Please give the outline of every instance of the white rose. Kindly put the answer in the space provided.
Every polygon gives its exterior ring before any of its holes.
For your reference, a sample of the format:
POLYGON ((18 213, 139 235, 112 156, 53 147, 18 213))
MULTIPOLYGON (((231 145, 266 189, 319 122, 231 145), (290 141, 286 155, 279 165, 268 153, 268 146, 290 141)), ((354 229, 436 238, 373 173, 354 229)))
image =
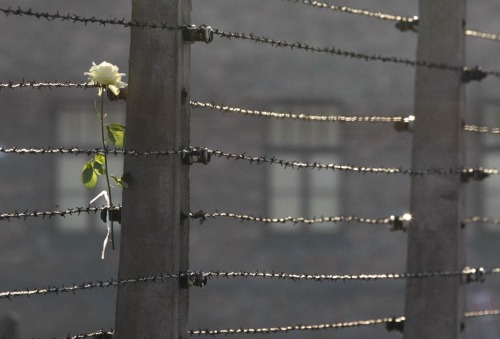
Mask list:
POLYGON ((103 90, 109 88, 115 95, 119 95, 119 88, 124 88, 128 85, 121 81, 121 77, 126 75, 123 73, 119 73, 119 68, 115 65, 114 65, 105 61, 98 65, 94 61, 92 66, 89 70, 89 72, 85 72, 84 75, 89 76, 90 84, 99 86, 99 96, 102 95, 103 90))

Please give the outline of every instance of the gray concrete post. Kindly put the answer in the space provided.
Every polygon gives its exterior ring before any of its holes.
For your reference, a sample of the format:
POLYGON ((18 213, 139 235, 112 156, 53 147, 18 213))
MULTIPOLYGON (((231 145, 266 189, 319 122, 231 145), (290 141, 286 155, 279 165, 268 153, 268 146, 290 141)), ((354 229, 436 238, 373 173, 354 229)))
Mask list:
MULTIPOLYGON (((461 227, 462 215, 462 204, 460 175, 426 175, 412 177, 411 202, 411 209, 413 220, 409 230, 407 268, 407 272, 438 271, 461 271, 465 264, 464 241, 464 231, 461 227)), ((460 72, 418 67, 416 71, 415 112, 416 119, 414 125, 412 159, 414 169, 434 168, 457 169, 463 167, 462 122, 464 103, 464 91, 460 72)), ((463 337, 464 297, 463 285, 459 277, 438 278, 408 279, 406 286, 406 297, 404 339, 420 339, 424 338, 455 339, 463 337)), ((465 0, 420 0, 420 5, 417 59, 459 66, 464 65, 464 52, 465 0)))
MULTIPOLYGON (((181 219, 181 213, 189 214, 189 189, 188 166, 181 164, 180 156, 125 157, 124 173, 130 177, 130 187, 123 191, 123 208, 120 251, 119 279, 168 273, 177 273, 188 269, 189 219, 181 219)), ((190 47, 183 42, 181 30, 143 29, 133 27, 131 31, 131 41, 129 65, 129 84, 127 94, 127 109, 125 147, 136 151, 157 150, 172 150, 189 146, 189 131, 190 109, 189 105, 190 47)), ((160 338, 176 339, 185 338, 188 309, 188 289, 180 289, 178 279, 118 286, 115 332, 115 339, 160 338)), ((146 1, 132 1, 132 21, 166 23, 169 27, 190 24, 191 0, 150 0, 146 1)))

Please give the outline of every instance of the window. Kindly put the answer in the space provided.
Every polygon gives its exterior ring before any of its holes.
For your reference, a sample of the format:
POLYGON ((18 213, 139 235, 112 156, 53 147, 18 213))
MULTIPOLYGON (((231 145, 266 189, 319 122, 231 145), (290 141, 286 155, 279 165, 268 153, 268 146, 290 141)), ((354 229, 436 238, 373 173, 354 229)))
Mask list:
MULTIPOLYGON (((92 158, 82 155, 76 156, 68 155, 54 156, 55 166, 54 180, 55 194, 55 203, 56 209, 63 210, 76 207, 87 207, 91 199, 105 188, 105 177, 100 177, 97 186, 90 190, 84 187, 81 181, 81 174, 84 164, 92 158)), ((83 105, 60 110, 56 116, 56 146, 86 148, 101 148, 100 122, 91 106, 83 105)), ((83 214, 78 217, 57 218, 53 220, 59 229, 68 232, 80 232, 94 230, 100 227, 105 227, 98 215, 91 214, 83 214)), ((123 163, 123 157, 115 157, 111 155, 108 158, 109 174, 122 173, 123 163)), ((112 117, 110 121, 114 123, 123 123, 125 113, 111 113, 112 117)), ((113 189, 113 205, 121 204, 121 190, 113 189)), ((98 200, 93 206, 100 206, 105 205, 104 200, 98 200)))
MULTIPOLYGON (((271 216, 276 217, 293 216, 314 217, 338 215, 341 211, 340 188, 340 176, 332 171, 305 169, 300 170, 286 169, 280 166, 270 166, 269 172, 268 211, 271 216)), ((338 124, 321 122, 288 120, 282 119, 278 120, 274 119, 270 123, 268 138, 268 145, 269 153, 279 159, 294 160, 303 162, 342 163, 338 146, 341 139, 338 124)), ((328 104, 294 104, 287 105, 287 109, 294 113, 305 113, 313 115, 332 115, 337 113, 334 105, 328 104)), ((325 225, 320 224, 309 226, 284 224, 274 224, 270 227, 275 231, 290 232, 308 232, 309 230, 317 232, 329 232, 338 228, 331 224, 325 225)), ((286 111, 279 106, 274 108, 275 111, 286 111)))

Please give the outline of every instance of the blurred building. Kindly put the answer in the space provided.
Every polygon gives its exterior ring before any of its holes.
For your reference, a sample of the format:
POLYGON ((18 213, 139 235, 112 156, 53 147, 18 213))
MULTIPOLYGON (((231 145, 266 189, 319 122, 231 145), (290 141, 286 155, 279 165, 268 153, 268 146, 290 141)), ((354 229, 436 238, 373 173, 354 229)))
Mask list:
MULTIPOLYGON (((316 53, 276 48, 247 41, 215 38, 212 43, 192 45, 192 100, 214 102, 243 108, 314 114, 371 115, 408 115, 412 114, 415 68, 387 63, 369 62, 316 53)), ((404 272, 406 259, 406 234, 381 226, 350 223, 314 226, 292 225, 271 225, 216 219, 201 224, 191 222, 191 269, 196 270, 260 270, 299 273, 346 274, 404 272)), ((409 210, 410 177, 399 175, 377 175, 290 169, 215 158, 207 165, 191 166, 191 211, 222 211, 265 216, 305 216, 355 215, 377 218, 403 214, 409 210)), ((404 308, 404 281, 341 283, 328 283, 214 279, 203 289, 191 289, 190 322, 191 328, 266 327, 283 325, 328 323, 402 315, 404 308)), ((282 159, 379 167, 394 166, 411 167, 411 133, 397 133, 391 124, 344 124, 285 121, 198 109, 191 111, 191 144, 230 152, 275 156, 282 159)), ((192 22, 222 29, 366 53, 415 59, 416 33, 398 31, 391 22, 314 8, 295 1, 219 0, 205 1, 193 0, 192 22)), ((117 277, 118 251, 108 251, 106 260, 100 260, 100 251, 106 231, 98 216, 88 216, 0 222, 0 290, 67 284, 117 277)), ((0 82, 28 80, 81 82, 93 62, 110 61, 128 75, 129 28, 44 20, 0 14, 2 53, 0 60, 0 82)), ((0 146, 62 146, 99 147, 98 122, 93 111, 96 90, 63 89, 41 90, 0 90, 0 146)), ((0 160, 0 211, 5 212, 31 210, 49 210, 83 206, 104 187, 89 191, 80 184, 80 173, 87 156, 57 155, 1 155, 0 160)), ((55 296, 38 296, 0 301, 0 315, 15 314, 20 338, 50 338, 114 327, 115 288, 55 296)), ((112 0, 103 2, 4 0, 0 6, 110 18, 130 18, 131 2, 112 0)), ((467 123, 500 127, 498 79, 489 78, 467 85, 467 123)), ((467 229, 469 266, 498 267, 500 227, 471 224, 467 229)), ((499 217, 500 179, 492 177, 482 182, 467 184, 468 215, 499 217)), ((500 136, 466 133, 467 165, 500 168, 500 136)), ((467 27, 500 34, 496 19, 500 13, 500 2, 480 0, 469 3, 467 27)), ((485 69, 500 69, 497 59, 500 43, 467 38, 467 65, 479 65, 485 69)), ((409 16, 418 14, 417 2, 351 0, 341 5, 409 16)), ((468 286, 469 311, 487 303, 494 308, 500 280, 491 276, 484 284, 468 286)), ((335 338, 401 337, 400 333, 386 332, 383 326, 335 331, 335 338)), ((476 319, 467 324, 468 338, 489 337, 498 330, 498 320, 483 327, 476 319)), ((110 122, 124 121, 125 103, 106 103, 110 122)), ((277 335, 284 338, 331 338, 331 331, 277 335)), ((121 173, 121 158, 115 159, 111 172, 121 173)))

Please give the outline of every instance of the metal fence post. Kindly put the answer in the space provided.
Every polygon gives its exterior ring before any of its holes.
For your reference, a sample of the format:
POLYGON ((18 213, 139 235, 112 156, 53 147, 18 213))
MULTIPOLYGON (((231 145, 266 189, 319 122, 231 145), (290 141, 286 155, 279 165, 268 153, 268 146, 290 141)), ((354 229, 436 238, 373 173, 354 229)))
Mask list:
MULTIPOLYGON (((436 271, 462 271, 465 262, 464 243, 464 232, 461 226, 462 214, 461 179, 459 175, 426 175, 412 177, 411 201, 412 223, 409 230, 407 272, 436 271)), ((412 161, 414 169, 433 168, 458 169, 463 167, 462 129, 462 120, 464 104, 464 91, 461 72, 420 67, 416 67, 415 112, 416 119, 414 125, 412 161)), ((435 277, 437 278, 409 279, 406 285, 406 298, 404 335, 405 339, 429 338, 452 339, 463 338, 464 298, 464 290, 460 277, 435 277)), ((465 0, 420 0, 418 35, 417 59, 431 62, 464 66, 465 0)))
MULTIPOLYGON (((188 269, 189 220, 180 217, 189 212, 189 189, 188 166, 181 164, 180 156, 171 155, 158 157, 125 157, 124 173, 129 176, 130 187, 123 190, 123 202, 119 274, 119 279, 165 273, 177 273, 188 269)), ((129 66, 129 85, 127 95, 127 108, 125 148, 143 151, 151 149, 164 150, 173 150, 189 146, 189 106, 190 46, 182 41, 182 31, 133 27, 131 31, 131 40, 129 66)), ((179 339, 185 337, 188 309, 188 290, 180 288, 178 279, 118 286, 115 333, 116 339, 159 338, 179 339)), ((147 1, 132 1, 132 22, 137 21, 179 26, 190 23, 191 0, 151 0, 147 1)))

